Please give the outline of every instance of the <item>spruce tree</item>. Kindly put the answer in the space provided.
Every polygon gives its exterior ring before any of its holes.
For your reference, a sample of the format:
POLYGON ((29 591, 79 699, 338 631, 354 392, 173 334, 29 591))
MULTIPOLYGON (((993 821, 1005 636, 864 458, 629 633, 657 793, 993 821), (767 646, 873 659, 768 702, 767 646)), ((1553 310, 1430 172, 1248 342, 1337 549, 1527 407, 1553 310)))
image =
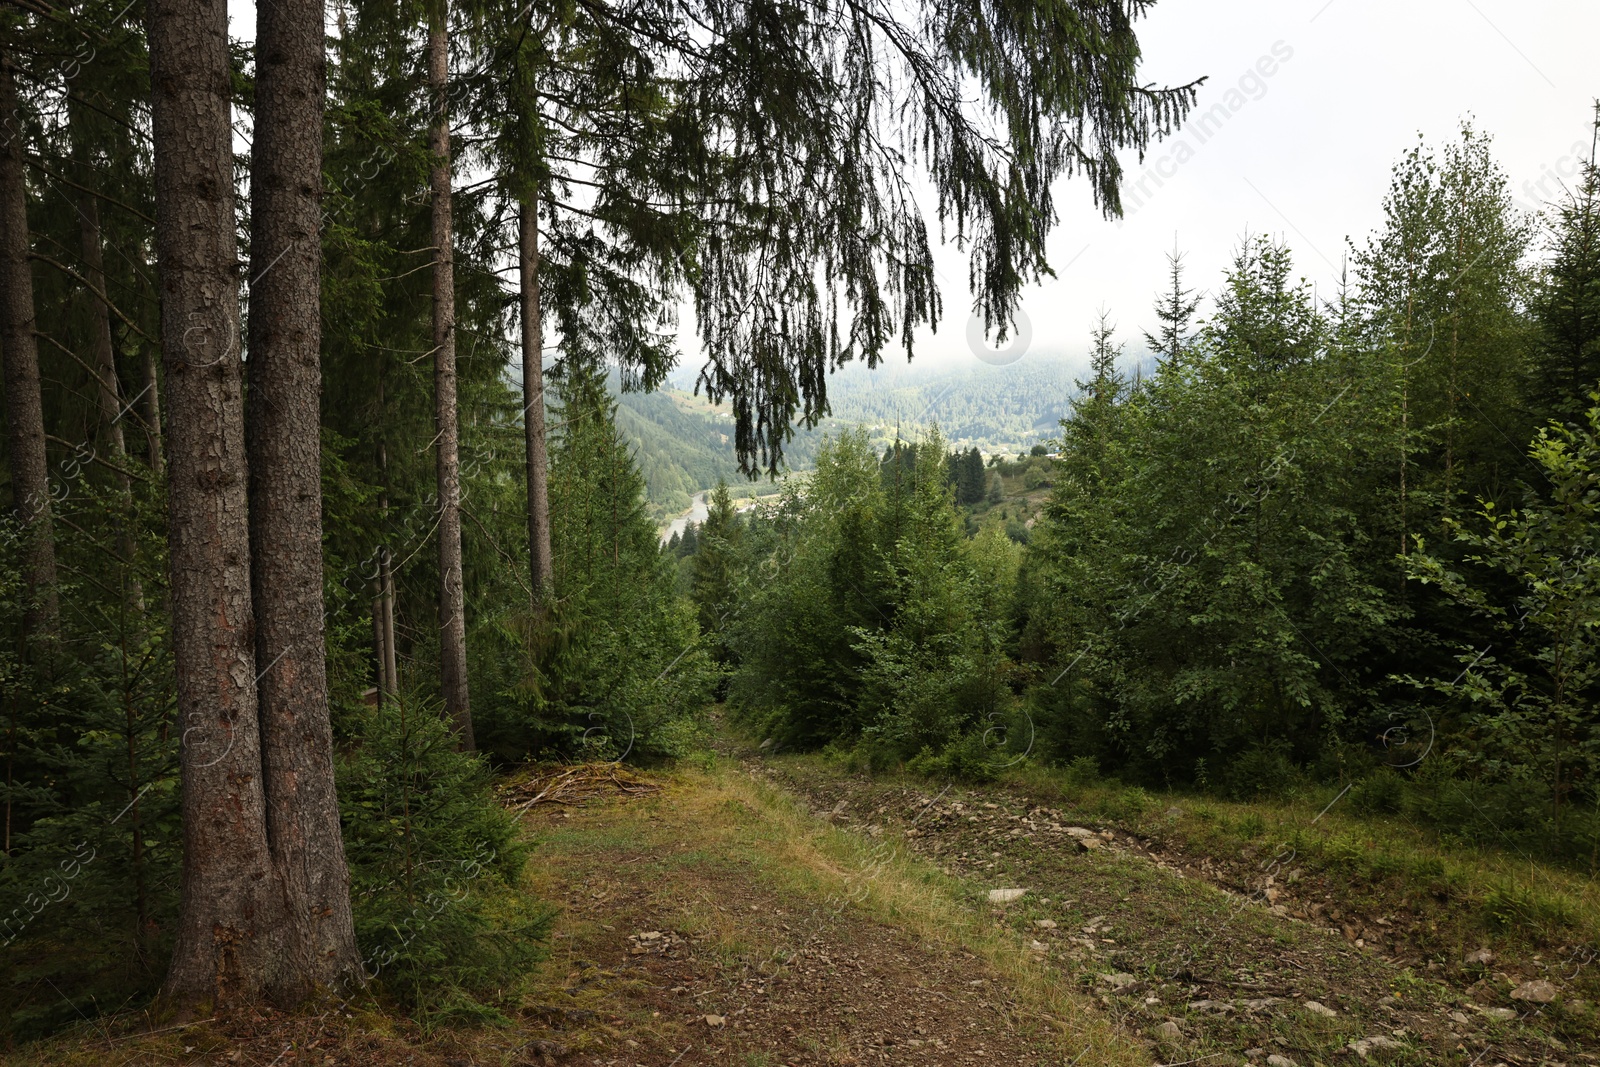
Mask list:
POLYGON ((543 304, 567 346, 598 338, 612 347, 630 385, 660 382, 677 355, 656 314, 687 289, 707 359, 697 385, 732 407, 740 463, 776 470, 796 417, 812 423, 826 411, 826 371, 851 358, 875 365, 896 341, 910 353, 916 328, 941 316, 927 219, 900 181, 909 164, 925 171, 956 239, 968 249, 976 304, 987 326, 1005 336, 1023 286, 1044 277, 1055 178, 1083 173, 1106 214, 1120 212, 1121 149, 1141 148, 1170 133, 1188 112, 1198 83, 1165 90, 1141 85, 1135 24, 1149 5, 1108 6, 1081 0, 1039 13, 927 2, 883 17, 848 7, 791 9, 776 0, 731 6, 697 2, 614 11, 606 8, 520 9, 514 19, 491 7, 472 17, 485 61, 473 76, 510 212, 546 209, 538 273, 543 304))
POLYGON ((728 660, 724 631, 734 605, 736 590, 736 562, 739 553, 742 527, 725 481, 720 481, 712 494, 707 518, 699 533, 699 545, 694 557, 691 588, 692 597, 697 607, 701 633, 710 641, 717 659, 726 666, 728 660))
POLYGON ((257 24, 254 134, 251 155, 251 251, 247 425, 250 487, 250 553, 257 662, 263 665, 257 683, 269 836, 276 866, 287 883, 301 992, 337 987, 357 977, 359 966, 335 782, 326 662, 321 465, 321 187, 325 68, 322 0, 275 0, 260 10, 257 24))
POLYGON ((240 342, 227 10, 222 0, 153 0, 148 12, 156 197, 156 247, 162 284, 161 329, 169 408, 169 554, 182 780, 183 874, 179 926, 164 993, 184 1011, 206 1004, 227 1010, 265 995, 293 1000, 304 993, 293 931, 304 898, 290 898, 271 851, 257 704, 240 342))
POLYGON ((471 719, 466 642, 466 610, 462 553, 460 443, 458 396, 455 258, 452 191, 452 162, 449 100, 450 0, 428 0, 427 84, 430 111, 429 148, 431 159, 429 178, 433 256, 432 281, 432 352, 435 371, 435 454, 437 471, 440 659, 445 712, 453 723, 460 746, 468 752, 475 748, 471 719))
POLYGON ((14 502, 28 541, 24 595, 29 605, 23 622, 29 638, 48 640, 59 628, 55 550, 38 355, 25 170, 25 126, 16 84, 17 70, 11 48, 0 45, 0 348, 3 352, 9 458, 14 502))
POLYGON ((957 502, 965 506, 975 505, 983 500, 985 492, 985 481, 982 457, 975 445, 960 454, 957 483, 957 502))
MULTIPOLYGON (((1592 150, 1576 188, 1556 207, 1550 238, 1553 253, 1531 303, 1538 330, 1529 365, 1525 391, 1533 418, 1538 424, 1554 418, 1572 423, 1589 409, 1588 394, 1600 384, 1600 161, 1592 150)), ((1600 145, 1600 104, 1596 105, 1596 145, 1600 145)))
POLYGON ((1157 301, 1153 310, 1161 324, 1155 335, 1146 330, 1143 335, 1147 347, 1161 359, 1173 364, 1180 362, 1183 352, 1193 338, 1189 328, 1199 306, 1200 298, 1193 289, 1185 288, 1183 282, 1183 255, 1175 249, 1167 257, 1169 272, 1169 288, 1157 301))

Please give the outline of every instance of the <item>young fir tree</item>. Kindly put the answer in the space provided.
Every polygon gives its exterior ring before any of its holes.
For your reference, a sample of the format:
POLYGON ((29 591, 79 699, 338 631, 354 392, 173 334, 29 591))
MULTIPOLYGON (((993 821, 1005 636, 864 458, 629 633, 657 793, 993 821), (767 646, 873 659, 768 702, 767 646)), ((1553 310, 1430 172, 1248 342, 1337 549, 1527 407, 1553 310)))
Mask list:
MULTIPOLYGON (((1592 150, 1576 188, 1557 206, 1549 235, 1553 253, 1531 303, 1538 330, 1529 361, 1524 390, 1533 417, 1541 423, 1553 418, 1571 421, 1587 410, 1587 396, 1600 382, 1600 162, 1592 150)), ((1600 105, 1597 105, 1596 144, 1600 146, 1600 105)))
POLYGON ((1108 473, 1104 469, 1116 430, 1117 409, 1126 397, 1128 383, 1116 366, 1124 346, 1114 342, 1115 330, 1107 311, 1102 310, 1092 331, 1090 355, 1090 378, 1076 382, 1078 395, 1072 400, 1068 417, 1062 421, 1063 471, 1085 491, 1091 491, 1108 473))
POLYGON ((680 558, 690 558, 697 554, 699 547, 699 538, 698 525, 692 521, 685 523, 683 535, 678 547, 678 554, 680 558))
POLYGON ((1143 335, 1147 347, 1161 359, 1175 365, 1180 362, 1183 352, 1192 340, 1190 325, 1198 309, 1201 297, 1193 289, 1185 288, 1183 276, 1183 255, 1175 249, 1167 256, 1169 271, 1169 288, 1158 299, 1153 310, 1161 325, 1155 334, 1145 331, 1143 335))
POLYGON ((700 631, 711 644, 719 664, 729 666, 729 655, 726 643, 725 630, 734 607, 738 582, 737 560, 739 556, 742 525, 725 482, 720 480, 712 495, 707 518, 699 533, 699 546, 694 558, 690 593, 697 607, 700 631))

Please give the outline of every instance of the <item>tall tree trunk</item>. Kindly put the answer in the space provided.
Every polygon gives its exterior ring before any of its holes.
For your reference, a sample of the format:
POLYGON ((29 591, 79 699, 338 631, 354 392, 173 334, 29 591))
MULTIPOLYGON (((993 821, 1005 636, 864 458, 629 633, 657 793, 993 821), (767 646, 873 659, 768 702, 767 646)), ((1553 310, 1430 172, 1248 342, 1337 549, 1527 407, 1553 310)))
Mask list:
POLYGON ((432 238, 436 249, 433 274, 433 338, 435 362, 437 490, 440 512, 438 527, 440 579, 441 674, 446 713, 452 719, 460 748, 471 752, 475 747, 470 711, 466 656, 460 508, 459 428, 457 405, 456 343, 453 265, 450 138, 448 104, 448 0, 434 0, 429 9, 429 85, 434 111, 429 143, 433 158, 430 178, 432 205, 432 238))
POLYGON ((23 575, 27 599, 24 610, 24 629, 30 637, 48 638, 57 631, 58 608, 50 494, 35 329, 36 320, 31 271, 22 128, 13 64, 9 53, 0 50, 0 346, 3 350, 3 374, 13 497, 28 539, 23 575))
POLYGON ((144 344, 143 363, 143 381, 141 399, 144 409, 147 461, 152 473, 159 478, 164 474, 164 454, 161 430, 161 411, 158 376, 157 353, 144 344))
POLYGON ((250 485, 250 552, 268 837, 292 907, 304 978, 319 988, 341 986, 358 975, 359 962, 335 786, 325 656, 320 464, 320 210, 325 59, 322 0, 279 0, 258 6, 254 137, 251 168, 252 227, 247 417, 250 485))
MULTIPOLYGON (((97 199, 92 193, 82 192, 78 199, 81 253, 85 279, 91 287, 90 295, 94 309, 90 322, 92 366, 96 373, 96 394, 103 437, 112 457, 120 466, 126 455, 126 442, 120 417, 122 401, 113 346, 109 305, 94 293, 106 294, 101 233, 97 199)), ((126 472, 119 472, 118 483, 124 494, 131 489, 131 480, 126 472)))
POLYGON ((293 984, 290 908, 269 847, 257 708, 239 337, 239 283, 235 229, 228 28, 225 0, 150 0, 148 9, 161 322, 169 412, 169 540, 173 638, 181 744, 183 864, 178 930, 164 993, 184 1014, 242 1003, 293 984))
MULTIPOLYGON (((373 605, 373 616, 378 682, 378 703, 380 707, 396 696, 399 688, 395 638, 394 593, 391 555, 387 540, 388 533, 389 491, 386 442, 380 438, 377 444, 376 457, 380 480, 379 503, 381 539, 377 552, 376 590, 373 605)), ((377 382, 376 425, 386 425, 385 387, 383 366, 380 362, 377 382)))
POLYGON ((380 652, 382 684, 385 698, 395 698, 399 690, 394 609, 395 597, 391 555, 388 546, 384 545, 380 548, 379 565, 379 586, 382 627, 380 652))
POLYGON ((539 274, 538 224, 535 204, 530 199, 522 203, 519 233, 523 367, 523 387, 526 448, 529 545, 531 584, 536 612, 540 609, 542 599, 551 593, 552 577, 544 389, 542 373, 542 314, 539 274))
POLYGON ((122 397, 111 332, 111 310, 106 298, 93 296, 107 293, 103 261, 103 241, 96 195, 86 190, 94 176, 83 167, 82 182, 86 188, 79 195, 80 241, 85 280, 89 283, 93 305, 91 328, 92 365, 96 373, 96 392, 102 436, 117 470, 120 505, 128 519, 117 535, 117 551, 123 570, 127 605, 135 618, 142 616, 144 609, 142 585, 135 571, 135 544, 131 534, 133 506, 132 480, 126 469, 127 452, 122 420, 122 397))

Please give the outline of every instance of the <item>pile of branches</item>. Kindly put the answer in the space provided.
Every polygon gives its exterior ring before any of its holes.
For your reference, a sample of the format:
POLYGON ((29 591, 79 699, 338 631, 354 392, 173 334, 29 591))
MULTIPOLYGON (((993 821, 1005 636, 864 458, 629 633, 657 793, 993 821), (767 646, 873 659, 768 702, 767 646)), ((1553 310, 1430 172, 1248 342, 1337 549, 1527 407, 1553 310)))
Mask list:
POLYGON ((634 796, 658 793, 661 787, 617 762, 594 762, 534 770, 526 779, 508 784, 501 791, 502 802, 520 812, 542 803, 568 805, 580 805, 593 798, 612 793, 634 796))

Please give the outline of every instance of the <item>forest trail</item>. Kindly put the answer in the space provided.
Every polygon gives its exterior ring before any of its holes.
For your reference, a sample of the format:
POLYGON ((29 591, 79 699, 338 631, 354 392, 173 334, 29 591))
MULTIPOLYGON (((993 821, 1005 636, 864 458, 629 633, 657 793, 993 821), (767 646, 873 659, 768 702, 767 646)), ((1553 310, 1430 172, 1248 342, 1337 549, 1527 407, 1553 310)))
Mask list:
POLYGON ((813 757, 775 757, 724 739, 719 755, 657 773, 599 764, 525 772, 502 783, 501 801, 518 813, 533 843, 530 891, 556 908, 549 953, 508 1025, 422 1031, 405 1018, 354 1002, 312 1017, 263 1012, 212 1024, 117 1036, 109 1029, 37 1048, 17 1064, 176 1064, 459 1067, 871 1067, 892 1064, 956 1067, 1223 1064, 1265 1067, 1377 1064, 1572 1065, 1597 1062, 1591 969, 1567 945, 1519 951, 1503 943, 1486 959, 1471 926, 1451 927, 1446 912, 1418 913, 1371 883, 1337 879, 1269 845, 1235 854, 1189 852, 1141 819, 1138 833, 1004 787, 938 786, 921 780, 848 775, 813 757))
POLYGON ((530 814, 547 891, 564 909, 554 940, 567 977, 549 1017, 588 1021, 552 1036, 570 1062, 601 1067, 719 1064, 753 1067, 895 1064, 1357 1064, 1572 1064, 1596 1062, 1593 1020, 1572 981, 1584 968, 1560 952, 1485 960, 1475 939, 1419 920, 1369 885, 1344 885, 1283 854, 1197 856, 1007 792, 841 776, 810 760, 762 761, 749 751, 716 767, 662 778, 661 793, 573 806, 541 805, 530 814), (990 892, 1025 888, 1019 900, 993 904, 990 892), (1425 964, 1423 952, 1455 958, 1458 965, 1425 964))
POLYGON ((1027 955, 975 924, 940 875, 886 841, 840 831, 802 810, 789 796, 735 769, 666 777, 660 794, 572 806, 540 805, 527 816, 536 829, 540 886, 563 910, 554 935, 554 974, 565 972, 565 982, 549 990, 547 1018, 556 1027, 549 1040, 570 1050, 564 1062, 601 1065, 735 1064, 746 1067, 810 1064, 1057 1064, 1085 1051, 1089 1032, 1113 1053, 1081 1061, 1126 1064, 1146 1062, 1105 1024, 1070 1025, 1055 1013, 1092 1014, 1082 996, 1017 988, 1027 955), (581 1024, 563 1035, 562 1020, 581 1024))

